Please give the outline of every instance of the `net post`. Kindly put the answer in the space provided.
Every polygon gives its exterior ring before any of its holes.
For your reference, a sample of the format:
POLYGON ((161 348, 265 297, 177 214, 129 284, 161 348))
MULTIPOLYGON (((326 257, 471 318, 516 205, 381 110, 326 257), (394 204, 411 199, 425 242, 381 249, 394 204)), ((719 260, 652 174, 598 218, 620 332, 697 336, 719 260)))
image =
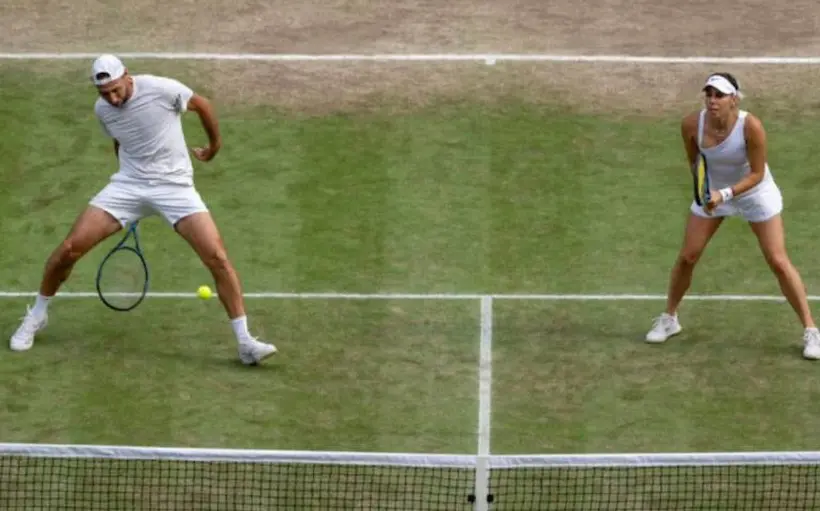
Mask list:
POLYGON ((475 481, 475 511, 488 511, 490 499, 489 481, 490 477, 490 468, 489 464, 490 456, 491 394, 491 385, 493 300, 492 296, 482 296, 480 302, 480 332, 479 373, 478 377, 479 385, 478 435, 475 481))

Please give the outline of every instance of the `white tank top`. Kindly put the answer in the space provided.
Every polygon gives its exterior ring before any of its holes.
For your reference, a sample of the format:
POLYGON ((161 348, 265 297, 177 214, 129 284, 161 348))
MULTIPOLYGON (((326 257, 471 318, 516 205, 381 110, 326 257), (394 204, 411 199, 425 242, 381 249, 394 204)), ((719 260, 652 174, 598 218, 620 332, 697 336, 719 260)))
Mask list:
MULTIPOLYGON (((703 148, 702 143, 706 109, 700 111, 698 130, 698 147, 706 159, 708 169, 711 188, 718 189, 734 185, 750 172, 750 165, 747 158, 744 130, 745 122, 748 112, 741 110, 735 124, 727 138, 719 144, 710 148, 703 148)), ((766 162, 764 178, 759 185, 774 180, 767 162, 766 162)))

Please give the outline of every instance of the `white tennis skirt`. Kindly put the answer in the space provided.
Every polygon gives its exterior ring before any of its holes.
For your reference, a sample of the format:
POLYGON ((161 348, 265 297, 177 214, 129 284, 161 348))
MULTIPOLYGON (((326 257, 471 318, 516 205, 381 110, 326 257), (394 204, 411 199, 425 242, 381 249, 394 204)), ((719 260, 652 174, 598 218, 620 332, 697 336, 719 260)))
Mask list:
POLYGON ((741 195, 734 197, 728 202, 719 204, 711 214, 707 214, 694 200, 690 207, 690 211, 700 217, 709 218, 735 216, 740 216, 749 222, 764 222, 781 213, 783 208, 783 201, 781 192, 774 180, 765 180, 752 189, 741 195))

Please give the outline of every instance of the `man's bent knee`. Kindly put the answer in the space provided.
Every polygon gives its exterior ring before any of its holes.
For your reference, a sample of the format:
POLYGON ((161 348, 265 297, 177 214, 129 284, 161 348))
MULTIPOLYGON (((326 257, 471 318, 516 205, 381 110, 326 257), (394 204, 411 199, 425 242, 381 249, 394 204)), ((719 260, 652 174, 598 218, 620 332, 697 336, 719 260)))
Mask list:
POLYGON ((68 237, 60 244, 55 252, 55 258, 54 256, 55 263, 59 266, 69 266, 75 263, 84 255, 85 251, 83 251, 72 237, 68 237))
POLYGON ((62 242, 55 252, 55 256, 61 263, 72 264, 101 242, 118 231, 122 228, 121 223, 109 213, 97 207, 89 206, 78 218, 67 237, 62 242))
POLYGON ((231 269, 231 264, 229 259, 225 250, 220 248, 221 249, 214 250, 202 255, 202 260, 206 267, 213 272, 223 272, 231 269))
POLYGON ((227 253, 218 230, 209 212, 201 212, 186 217, 175 225, 175 229, 192 246, 203 262, 208 268, 215 269, 226 268, 230 266, 227 253))
POLYGON ((702 254, 702 250, 683 250, 679 255, 678 259, 680 266, 694 266, 699 260, 702 254))

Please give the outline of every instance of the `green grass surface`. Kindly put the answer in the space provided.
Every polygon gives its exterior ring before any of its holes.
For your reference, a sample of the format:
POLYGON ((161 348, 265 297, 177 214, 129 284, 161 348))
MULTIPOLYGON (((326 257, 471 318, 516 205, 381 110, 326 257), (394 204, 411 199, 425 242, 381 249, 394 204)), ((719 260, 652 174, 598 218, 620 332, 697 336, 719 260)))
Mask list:
MULTIPOLYGON (((249 303, 249 316, 259 318, 256 329, 281 345, 281 358, 250 370, 239 363, 230 329, 216 301, 206 305, 189 300, 179 303, 150 299, 130 314, 108 312, 93 300, 68 300, 55 302, 48 326, 30 353, 3 356, 8 385, 3 388, 0 415, 3 441, 62 443, 88 443, 271 449, 360 450, 470 453, 474 448, 475 396, 477 370, 476 313, 463 302, 318 302, 256 301, 249 303)), ((1 316, 4 324, 14 325, 23 303, 9 301, 1 316)))
POLYGON ((493 451, 497 454, 578 452, 583 453, 814 450, 813 434, 820 426, 820 417, 811 405, 820 395, 817 385, 817 366, 801 359, 802 330, 786 304, 734 302, 692 302, 680 316, 685 331, 662 346, 640 343, 647 322, 662 304, 643 302, 536 303, 496 301, 494 354, 493 451))
MULTIPOLYGON (((544 293, 664 293, 669 270, 679 246, 692 186, 682 161, 677 118, 631 119, 585 115, 511 101, 504 105, 451 105, 405 113, 302 118, 261 111, 222 110, 225 149, 212 164, 197 164, 197 186, 215 215, 247 292, 278 291, 544 293)), ((248 305, 251 329, 280 346, 280 357, 256 369, 239 365, 229 325, 218 303, 149 299, 131 314, 112 314, 94 299, 56 299, 49 324, 29 353, 0 355, 0 437, 1 441, 294 449, 475 453, 477 414, 478 302, 252 300, 248 305)), ((683 304, 684 334, 660 347, 640 342, 662 302, 514 302, 495 302, 492 452, 509 453, 814 449, 818 366, 799 358, 800 326, 785 304, 700 302, 683 304)), ((87 202, 115 169, 111 149, 92 116, 93 91, 84 86, 7 72, 0 74, 0 122, 12 127, 0 141, 0 209, 4 247, 0 254, 0 290, 35 291, 45 259, 87 202)), ((813 205, 815 120, 794 121, 783 113, 768 120, 771 166, 785 196, 788 245, 811 293, 818 289, 814 241, 820 213, 813 205)), ((747 226, 737 219, 726 223, 699 265, 691 293, 779 293, 747 226)), ((142 242, 152 269, 153 291, 191 291, 210 279, 193 253, 158 217, 143 222, 142 242)), ((108 241, 78 264, 64 291, 88 291, 108 241)), ((6 299, 0 309, 0 334, 7 340, 29 301, 6 299)), ((196 118, 186 118, 190 143, 203 140, 196 118)))

